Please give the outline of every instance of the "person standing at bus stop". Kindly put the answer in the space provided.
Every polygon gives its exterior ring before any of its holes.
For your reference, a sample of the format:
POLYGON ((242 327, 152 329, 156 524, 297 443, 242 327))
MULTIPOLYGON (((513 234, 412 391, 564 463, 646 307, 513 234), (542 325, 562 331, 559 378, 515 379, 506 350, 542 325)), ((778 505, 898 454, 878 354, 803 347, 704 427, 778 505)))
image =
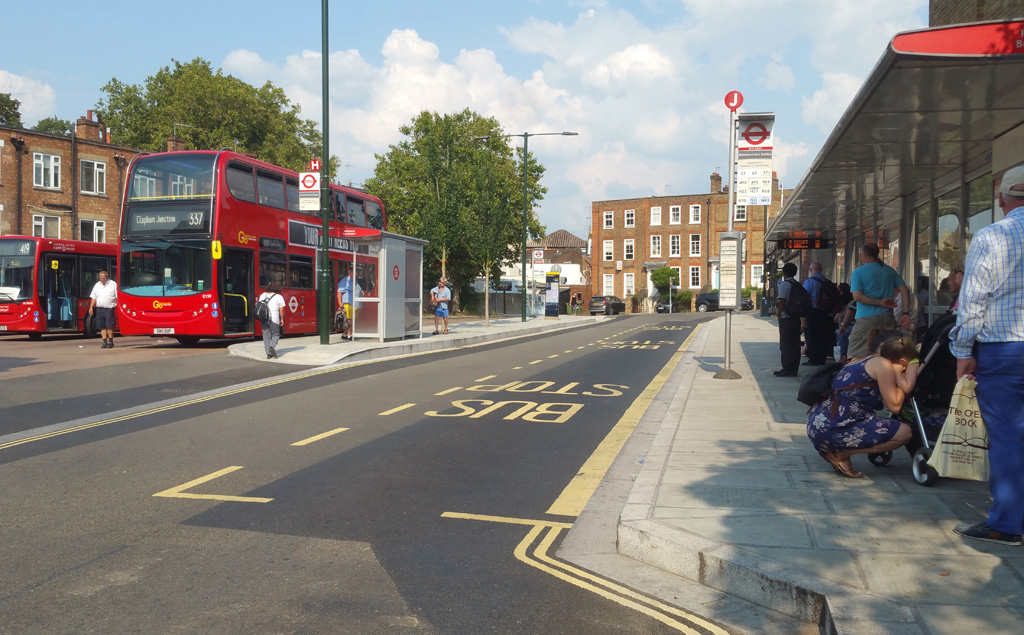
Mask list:
POLYGON ((861 258, 864 264, 854 270, 851 277, 851 292, 857 306, 854 326, 849 338, 849 355, 856 358, 865 357, 871 354, 868 345, 868 334, 872 329, 887 330, 897 330, 897 326, 909 332, 911 327, 909 296, 909 289, 900 275, 893 268, 886 265, 879 259, 880 248, 874 243, 867 242, 861 247, 861 258), (898 292, 901 298, 900 306, 905 307, 897 321, 892 311, 898 304, 893 296, 898 292))
POLYGON ((337 286, 336 300, 348 319, 348 328, 342 332, 341 336, 342 340, 351 340, 354 323, 355 310, 353 297, 361 297, 363 293, 362 289, 354 277, 355 272, 355 268, 351 267, 347 275, 340 280, 337 286))
POLYGON ((260 295, 257 302, 267 300, 267 304, 270 314, 270 319, 260 322, 265 350, 268 359, 277 358, 276 347, 279 341, 284 321, 284 309, 286 304, 280 292, 280 283, 273 281, 267 285, 265 292, 260 295))
POLYGON ((105 270, 99 272, 99 280, 95 284, 90 294, 90 304, 88 312, 90 316, 95 316, 95 328, 100 331, 102 340, 101 348, 113 348, 114 311, 117 305, 117 285, 115 281, 109 279, 109 274, 105 270))
POLYGON ((431 288, 431 301, 436 307, 434 315, 435 329, 433 333, 435 335, 439 334, 438 323, 439 317, 443 322, 443 334, 448 334, 448 320, 449 314, 448 307, 448 303, 451 299, 451 292, 447 285, 447 279, 443 276, 439 282, 437 287, 431 288))

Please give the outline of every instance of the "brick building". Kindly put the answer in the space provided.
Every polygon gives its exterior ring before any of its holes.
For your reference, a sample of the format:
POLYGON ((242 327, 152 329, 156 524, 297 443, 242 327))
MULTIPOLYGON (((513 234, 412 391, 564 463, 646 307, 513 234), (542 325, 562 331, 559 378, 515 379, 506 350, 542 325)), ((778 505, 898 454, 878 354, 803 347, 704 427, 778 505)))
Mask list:
POLYGON ((0 127, 0 235, 28 235, 101 242, 116 243, 124 181, 128 164, 138 150, 113 145, 102 121, 88 111, 87 115, 79 118, 73 136, 47 134, 20 128, 0 127))
POLYGON ((1024 0, 929 0, 929 26, 933 27, 983 21, 1013 19, 1024 14, 1024 0))
MULTIPOLYGON (((681 288, 697 291, 717 288, 719 235, 728 229, 728 189, 722 187, 722 177, 715 172, 710 179, 710 192, 704 193, 592 202, 591 252, 592 264, 591 288, 593 295, 615 295, 625 299, 637 294, 648 298, 657 293, 650 281, 650 273, 667 265, 679 271, 681 288)), ((790 192, 780 190, 777 178, 773 178, 773 201, 771 206, 737 206, 732 229, 748 233, 743 248, 743 286, 760 285, 764 267, 764 231, 767 223, 779 213, 783 199, 790 192)))

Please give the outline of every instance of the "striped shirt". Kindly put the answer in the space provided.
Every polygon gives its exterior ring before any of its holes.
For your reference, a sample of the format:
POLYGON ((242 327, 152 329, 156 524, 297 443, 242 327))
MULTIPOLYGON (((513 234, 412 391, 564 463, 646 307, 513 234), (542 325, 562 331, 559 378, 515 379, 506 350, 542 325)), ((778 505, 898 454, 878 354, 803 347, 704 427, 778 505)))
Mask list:
POLYGON ((1011 210, 1004 219, 980 230, 972 240, 965 265, 963 285, 960 292, 956 326, 951 335, 950 351, 958 358, 971 358, 973 342, 1024 342, 1024 205, 1011 210))

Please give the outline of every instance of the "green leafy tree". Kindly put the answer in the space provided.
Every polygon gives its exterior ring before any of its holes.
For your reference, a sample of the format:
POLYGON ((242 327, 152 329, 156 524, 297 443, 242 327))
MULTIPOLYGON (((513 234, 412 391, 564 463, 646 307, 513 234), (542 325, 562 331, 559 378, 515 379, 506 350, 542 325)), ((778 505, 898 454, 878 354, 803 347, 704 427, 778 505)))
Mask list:
POLYGON ((669 291, 670 281, 673 287, 679 285, 679 272, 672 268, 666 266, 655 270, 651 274, 651 282, 663 295, 669 291))
MULTIPOLYGON (((198 58, 185 64, 174 60, 174 67, 164 67, 148 78, 143 86, 126 84, 113 77, 102 89, 104 93, 96 107, 118 143, 152 151, 165 150, 167 138, 174 134, 189 147, 199 149, 217 149, 225 147, 253 155, 262 160, 298 171, 302 170, 310 159, 322 156, 323 137, 315 122, 301 118, 299 105, 290 103, 283 90, 268 82, 258 89, 213 67, 205 60, 198 58)), ((332 155, 328 174, 333 179, 341 162, 332 155)))
POLYGON ((21 102, 12 97, 10 93, 0 93, 0 125, 19 128, 23 127, 20 111, 21 102))
MULTIPOLYGON (((384 200, 388 210, 389 230, 430 240, 425 253, 425 266, 432 276, 445 276, 458 282, 453 286, 456 297, 462 284, 511 260, 522 249, 522 152, 517 162, 507 139, 476 141, 478 137, 501 135, 503 131, 495 119, 482 117, 467 109, 457 113, 444 115, 423 111, 399 130, 406 138, 382 156, 378 154, 374 177, 366 182, 366 189, 384 200)), ((539 183, 544 170, 531 156, 527 180, 531 207, 547 192, 539 183)), ((544 229, 531 211, 528 215, 528 231, 535 237, 543 236, 544 229)))
POLYGON ((39 120, 32 130, 44 133, 70 136, 73 132, 73 127, 71 122, 67 120, 61 119, 55 116, 51 116, 46 118, 39 120))

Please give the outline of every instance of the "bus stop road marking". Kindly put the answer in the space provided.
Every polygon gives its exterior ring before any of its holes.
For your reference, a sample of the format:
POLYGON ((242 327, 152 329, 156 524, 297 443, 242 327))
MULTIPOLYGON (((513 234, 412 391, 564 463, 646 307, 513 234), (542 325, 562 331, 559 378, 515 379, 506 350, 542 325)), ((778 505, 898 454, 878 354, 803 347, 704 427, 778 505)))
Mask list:
POLYGON ((568 523, 452 512, 443 512, 442 518, 461 519, 529 526, 530 530, 514 551, 515 558, 527 565, 556 578, 648 616, 680 632, 690 635, 702 635, 707 632, 716 635, 729 635, 722 628, 697 616, 634 591, 628 588, 553 558, 548 553, 560 533, 572 527, 568 523), (541 537, 531 556, 530 547, 541 537))
POLYGON ((698 325, 690 334, 646 388, 642 391, 568 484, 546 513, 556 515, 577 517, 593 494, 615 458, 619 454, 638 423, 689 347, 691 342, 702 325, 698 325))
POLYGON ((293 443, 292 446, 304 446, 342 432, 349 430, 349 428, 339 428, 293 443))
POLYGON ((497 376, 498 375, 490 375, 474 380, 478 383, 491 379, 497 376))
MULTIPOLYGON (((435 392, 435 396, 441 396, 463 389, 459 386, 458 386, 436 393, 435 392)), ((494 375, 488 377, 476 380, 478 382, 480 382, 496 376, 494 375)))
POLYGON ((407 409, 416 405, 415 403, 407 403, 403 405, 380 413, 378 416, 387 416, 401 411, 407 409))
POLYGON ((208 475, 178 486, 153 494, 154 497, 182 498, 190 499, 211 500, 234 502, 243 502, 266 503, 271 502, 273 498, 267 498, 187 493, 186 490, 215 479, 227 474, 243 468, 243 466, 231 466, 208 475))

